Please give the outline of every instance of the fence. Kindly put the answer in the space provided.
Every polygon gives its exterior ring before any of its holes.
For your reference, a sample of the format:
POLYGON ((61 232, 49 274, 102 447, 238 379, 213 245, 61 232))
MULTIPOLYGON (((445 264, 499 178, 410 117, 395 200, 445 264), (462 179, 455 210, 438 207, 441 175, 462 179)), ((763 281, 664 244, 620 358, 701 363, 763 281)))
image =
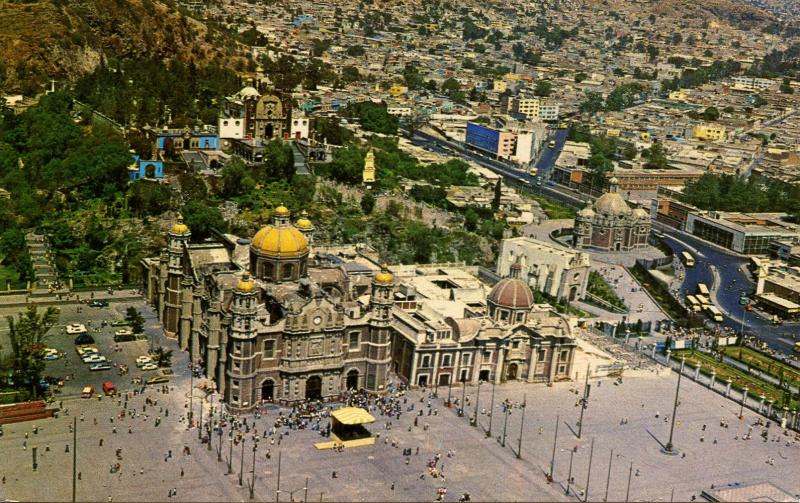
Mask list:
POLYGON ((669 265, 673 262, 673 257, 662 257, 655 259, 636 259, 636 263, 648 270, 655 269, 669 265))

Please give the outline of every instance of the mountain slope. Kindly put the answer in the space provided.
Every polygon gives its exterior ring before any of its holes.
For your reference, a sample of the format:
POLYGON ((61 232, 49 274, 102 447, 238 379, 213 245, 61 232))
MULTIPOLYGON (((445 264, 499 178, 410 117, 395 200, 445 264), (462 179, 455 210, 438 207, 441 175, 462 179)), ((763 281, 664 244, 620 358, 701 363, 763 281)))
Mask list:
POLYGON ((157 0, 26 0, 25 4, 20 1, 0 0, 0 85, 7 91, 22 91, 29 95, 40 92, 49 79, 72 80, 94 69, 103 57, 171 59, 192 60, 199 66, 212 62, 232 66, 240 56, 235 42, 223 33, 210 33, 207 26, 157 0))

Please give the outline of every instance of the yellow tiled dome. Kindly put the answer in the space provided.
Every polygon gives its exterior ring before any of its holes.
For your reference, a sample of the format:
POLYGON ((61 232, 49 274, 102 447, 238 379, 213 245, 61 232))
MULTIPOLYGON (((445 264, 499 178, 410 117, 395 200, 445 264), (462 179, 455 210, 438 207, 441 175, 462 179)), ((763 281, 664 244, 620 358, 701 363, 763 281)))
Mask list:
POLYGON ((387 285, 393 283, 393 274, 389 271, 387 266, 383 265, 381 271, 375 275, 374 279, 376 283, 387 285))
POLYGON ((251 246, 254 250, 262 254, 275 257, 295 257, 303 255, 308 252, 308 244, 306 239, 300 231, 295 227, 291 225, 284 225, 280 226, 266 226, 257 232, 252 241, 251 246))
POLYGON ((255 283, 250 277, 249 272, 245 271, 242 277, 237 286, 237 289, 244 293, 248 293, 252 291, 255 287, 255 283))
POLYGON ((311 230, 314 228, 313 224, 308 217, 307 212, 303 211, 301 214, 301 218, 298 219, 296 223, 296 227, 301 230, 311 230))
POLYGON ((171 228, 171 232, 175 234, 185 234, 189 232, 188 226, 183 223, 183 217, 179 213, 177 221, 171 228))
POLYGON ((275 216, 279 216, 283 217, 291 215, 290 214, 290 210, 286 207, 282 205, 275 208, 274 212, 273 212, 275 216))

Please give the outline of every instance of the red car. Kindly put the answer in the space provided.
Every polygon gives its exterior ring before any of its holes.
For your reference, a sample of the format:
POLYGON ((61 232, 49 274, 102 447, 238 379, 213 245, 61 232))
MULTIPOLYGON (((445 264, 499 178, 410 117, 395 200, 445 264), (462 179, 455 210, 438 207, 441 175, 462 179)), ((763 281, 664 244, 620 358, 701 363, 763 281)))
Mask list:
POLYGON ((82 391, 80 395, 81 398, 92 398, 94 394, 94 387, 92 386, 85 386, 82 391))

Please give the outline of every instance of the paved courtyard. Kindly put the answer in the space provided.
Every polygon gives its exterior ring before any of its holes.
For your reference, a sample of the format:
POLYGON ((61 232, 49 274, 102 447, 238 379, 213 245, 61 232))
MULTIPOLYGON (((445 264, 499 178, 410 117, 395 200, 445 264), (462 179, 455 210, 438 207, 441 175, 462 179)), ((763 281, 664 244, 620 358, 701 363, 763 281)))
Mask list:
MULTIPOLYGON (((381 435, 375 446, 347 449, 342 452, 316 450, 312 445, 322 438, 313 430, 292 430, 279 441, 261 438, 255 458, 255 499, 272 501, 276 496, 278 451, 282 452, 280 501, 302 500, 307 477, 309 501, 383 501, 434 500, 437 487, 447 487, 446 501, 455 501, 466 491, 476 500, 514 501, 527 500, 577 500, 586 488, 590 443, 595 440, 588 500, 603 500, 612 459, 608 500, 624 500, 631 463, 630 501, 668 501, 673 490, 675 501, 687 500, 712 486, 770 481, 793 494, 800 494, 800 445, 772 425, 768 442, 764 442, 755 426, 751 440, 741 440, 758 416, 747 410, 743 421, 738 420, 739 405, 684 378, 674 443, 686 456, 666 456, 659 451, 670 430, 664 415, 671 414, 676 375, 653 376, 627 379, 620 386, 609 380, 593 381, 581 440, 573 434, 579 414, 574 384, 562 383, 551 386, 513 383, 496 386, 492 437, 485 436, 490 416, 479 413, 479 427, 473 427, 442 404, 449 391, 441 387, 430 408, 439 412, 428 416, 427 397, 417 390, 408 393, 399 419, 393 417, 391 430, 386 429, 388 418, 373 410, 377 420, 370 428, 381 435), (516 457, 521 421, 521 409, 513 406, 507 422, 506 447, 500 445, 505 419, 500 406, 506 398, 517 404, 527 399, 521 458, 516 457), (431 478, 424 464, 438 452, 446 480, 431 478), (549 471, 557 414, 560 418, 556 448, 554 482, 548 485, 545 474, 549 471), (571 448, 575 447, 570 494, 565 494, 571 448), (414 416, 422 407, 423 415, 414 428, 414 416), (413 449, 407 465, 403 448, 413 449), (721 418, 730 422, 727 429, 720 427, 721 418)), ((221 462, 217 461, 218 435, 213 435, 211 451, 198 440, 197 429, 188 430, 182 416, 187 410, 189 382, 186 354, 175 351, 175 372, 168 395, 153 387, 128 399, 127 407, 139 415, 118 418, 125 403, 106 398, 101 401, 68 397, 63 401, 70 414, 36 423, 38 434, 32 433, 33 423, 6 425, 0 448, 4 461, 0 473, 7 480, 0 488, 0 498, 63 501, 71 499, 72 436, 68 429, 74 417, 78 419, 78 472, 77 494, 78 500, 167 501, 169 489, 176 488, 175 500, 210 501, 245 501, 252 462, 252 437, 233 448, 232 475, 226 475, 230 445, 225 428, 221 462), (35 473, 31 467, 33 446, 38 447, 39 467, 35 473), (237 485, 243 452, 244 486, 237 485), (122 471, 112 474, 109 467, 119 461, 122 471), (159 402, 145 407, 145 398, 159 402), (119 447, 123 459, 117 460, 115 452, 119 447)), ((279 410, 273 409, 259 419, 248 417, 260 433, 272 426, 279 410)), ((480 391, 479 409, 489 408, 492 386, 483 384, 480 391)), ((466 416, 474 414, 477 388, 471 385, 466 416)), ((453 388, 452 399, 461 398, 462 389, 453 388)), ((199 393, 192 402, 198 415, 199 393)), ((113 308, 123 313, 124 303, 113 308)), ((120 387, 131 389, 129 380, 120 387)), ((164 344, 175 349, 174 340, 164 344)))

